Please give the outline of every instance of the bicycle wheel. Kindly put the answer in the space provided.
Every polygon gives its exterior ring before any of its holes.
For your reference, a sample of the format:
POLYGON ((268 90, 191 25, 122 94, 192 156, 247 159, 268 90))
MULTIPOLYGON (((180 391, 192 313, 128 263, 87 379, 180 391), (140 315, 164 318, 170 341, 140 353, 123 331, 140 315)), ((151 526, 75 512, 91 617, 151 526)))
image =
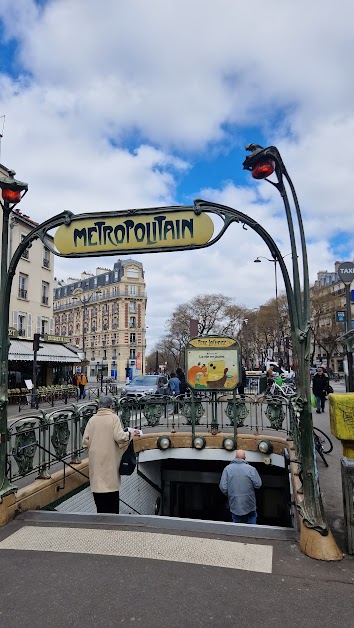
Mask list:
POLYGON ((316 427, 313 428, 318 437, 320 441, 323 453, 326 454, 330 453, 333 449, 333 445, 330 439, 329 438, 323 431, 316 427))
POLYGON ((315 432, 314 434, 314 439, 316 452, 318 453, 326 466, 327 467, 329 466, 324 456, 324 454, 320 439, 320 438, 315 432))

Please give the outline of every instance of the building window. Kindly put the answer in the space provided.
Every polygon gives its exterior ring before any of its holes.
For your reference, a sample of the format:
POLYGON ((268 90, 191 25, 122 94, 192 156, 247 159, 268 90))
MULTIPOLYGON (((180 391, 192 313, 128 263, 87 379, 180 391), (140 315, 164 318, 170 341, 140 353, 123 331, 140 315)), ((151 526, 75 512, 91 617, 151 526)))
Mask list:
POLYGON ((41 321, 41 335, 48 333, 48 319, 42 318, 41 321))
POLYGON ((48 248, 44 246, 43 249, 43 267, 49 269, 50 267, 50 252, 48 248))
POLYGON ((118 274, 119 274, 117 270, 115 271, 114 272, 114 279, 117 280, 118 280, 118 274))
POLYGON ((23 336, 22 337, 26 336, 26 315, 24 314, 19 313, 18 318, 18 330, 19 336, 23 336))
POLYGON ((106 274, 105 279, 106 283, 110 282, 109 281, 109 274, 106 274))
POLYGON ((134 316, 130 316, 129 323, 129 327, 131 328, 135 328, 136 326, 136 317, 134 316))
POLYGON ((129 304, 129 312, 134 313, 136 312, 136 302, 134 301, 130 301, 129 304))
POLYGON ((130 295, 135 296, 137 293, 137 287, 135 285, 131 285, 129 288, 130 295))
MULTIPOLYGON (((24 259, 29 260, 29 247, 23 251, 23 252, 21 256, 24 259)), ((25 239, 26 235, 27 234, 21 234, 21 242, 25 239)))
POLYGON ((127 271, 127 277, 133 279, 138 279, 139 277, 139 271, 136 269, 132 268, 128 268, 127 271))
POLYGON ((41 301, 43 305, 48 305, 49 299, 49 283, 45 282, 42 281, 42 294, 41 301))
POLYGON ((20 273, 19 276, 19 290, 18 297, 22 299, 27 299, 28 280, 28 276, 24 274, 20 273))
POLYGON ((107 353, 106 349, 104 349, 103 354, 103 359, 107 359, 107 353))
POLYGON ((134 349, 130 349, 130 359, 135 359, 136 357, 136 350, 134 349))
POLYGON ((136 344, 136 334, 134 333, 130 333, 130 344, 136 344))

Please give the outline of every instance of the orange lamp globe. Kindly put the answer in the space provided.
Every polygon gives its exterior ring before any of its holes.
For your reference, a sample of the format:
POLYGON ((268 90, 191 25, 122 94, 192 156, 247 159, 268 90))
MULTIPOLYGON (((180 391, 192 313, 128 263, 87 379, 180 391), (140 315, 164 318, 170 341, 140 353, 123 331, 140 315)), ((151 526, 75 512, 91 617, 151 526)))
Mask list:
POLYGON ((17 203, 21 201, 21 192, 17 190, 12 190, 8 188, 3 188, 2 191, 2 199, 11 203, 17 203))
POLYGON ((275 162, 271 160, 259 160, 252 168, 252 177, 256 179, 262 179, 266 178, 272 174, 275 170, 275 162))

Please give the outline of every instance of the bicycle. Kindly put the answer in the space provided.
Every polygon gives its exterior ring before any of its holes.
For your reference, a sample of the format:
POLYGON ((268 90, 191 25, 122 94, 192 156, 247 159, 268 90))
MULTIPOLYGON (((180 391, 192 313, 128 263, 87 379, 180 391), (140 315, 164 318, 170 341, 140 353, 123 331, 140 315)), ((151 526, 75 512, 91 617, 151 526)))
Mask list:
POLYGON ((319 428, 313 427, 313 433, 315 449, 327 467, 329 466, 326 459, 325 460, 324 454, 328 454, 332 452, 333 448, 333 444, 327 435, 321 430, 319 428))
POLYGON ((275 380, 271 385, 266 391, 266 396, 271 396, 271 397, 275 396, 280 395, 287 398, 291 398, 295 396, 296 395, 296 391, 294 387, 284 382, 280 386, 275 380))

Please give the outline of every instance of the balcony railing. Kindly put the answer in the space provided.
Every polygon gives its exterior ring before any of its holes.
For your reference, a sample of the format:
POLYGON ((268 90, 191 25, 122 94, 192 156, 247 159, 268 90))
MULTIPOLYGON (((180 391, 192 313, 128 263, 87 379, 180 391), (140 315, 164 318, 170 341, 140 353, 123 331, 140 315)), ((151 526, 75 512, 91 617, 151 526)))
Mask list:
POLYGON ((18 330, 18 332, 19 336, 23 337, 27 335, 26 334, 25 329, 22 329, 22 328, 18 330))
POLYGON ((27 290, 23 289, 19 289, 18 297, 23 299, 27 299, 27 290))
POLYGON ((42 296, 42 304, 47 305, 48 305, 48 297, 43 295, 42 296))
POLYGON ((49 268, 50 262, 50 260, 46 258, 43 258, 43 267, 48 268, 49 268))
POLYGON ((27 249, 22 253, 21 257, 28 260, 29 258, 29 249, 27 249))

